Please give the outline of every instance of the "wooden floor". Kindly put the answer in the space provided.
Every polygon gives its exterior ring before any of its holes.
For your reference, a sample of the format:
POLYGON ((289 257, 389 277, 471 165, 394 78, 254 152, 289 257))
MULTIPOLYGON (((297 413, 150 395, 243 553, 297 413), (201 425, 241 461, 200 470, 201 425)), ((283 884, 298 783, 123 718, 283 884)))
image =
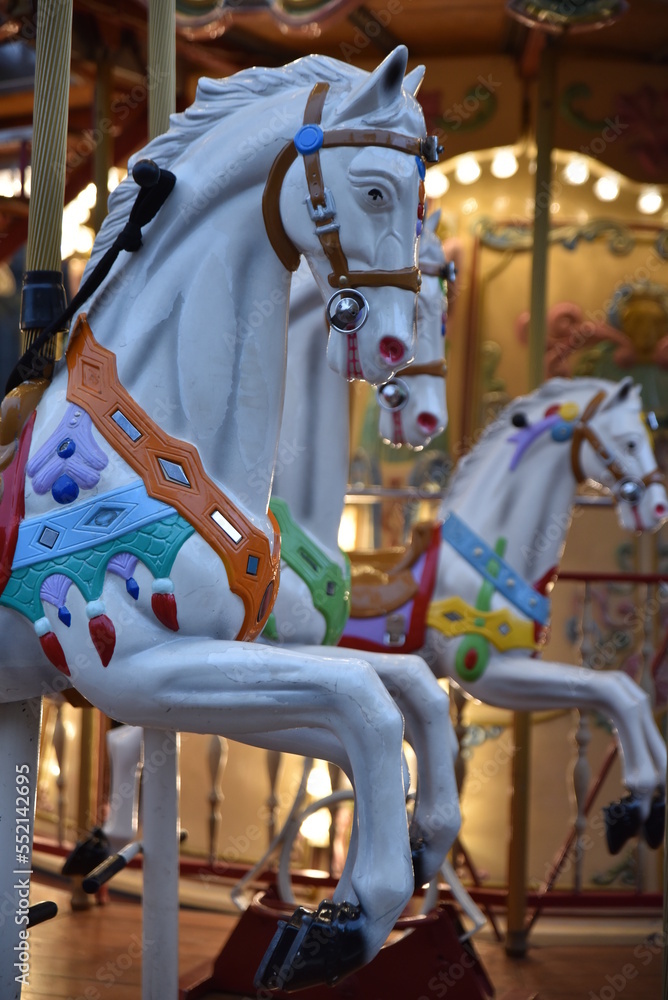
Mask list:
MULTIPOLYGON (((602 927, 601 922, 550 917, 539 920, 527 959, 508 959, 502 946, 485 930, 475 937, 477 950, 496 989, 497 1000, 527 1000, 535 996, 543 1000, 660 1000, 662 960, 658 947, 648 935, 661 929, 660 920, 636 919, 602 927)), ((138 903, 116 899, 85 912, 72 912, 68 890, 34 883, 32 902, 51 898, 59 904, 58 917, 31 930, 29 986, 23 988, 23 1000, 141 1000, 141 912, 138 903)), ((183 974, 215 955, 238 919, 234 915, 182 909, 180 923, 180 969, 183 974)), ((421 1000, 421 997, 389 996, 364 1000, 421 1000)), ((428 1000, 445 995, 437 990, 429 995, 428 1000)))

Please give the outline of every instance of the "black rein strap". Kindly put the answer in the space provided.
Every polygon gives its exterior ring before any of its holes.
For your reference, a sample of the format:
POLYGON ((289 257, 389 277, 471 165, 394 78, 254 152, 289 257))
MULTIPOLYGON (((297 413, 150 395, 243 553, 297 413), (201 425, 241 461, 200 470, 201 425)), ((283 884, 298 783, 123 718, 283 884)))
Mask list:
POLYGON ((19 360, 9 376, 5 389, 6 394, 27 379, 50 377, 51 359, 45 358, 40 352, 50 339, 66 327, 72 317, 89 297, 97 290, 106 277, 121 251, 134 252, 142 246, 142 228, 152 220, 164 203, 174 186, 176 178, 170 171, 160 168, 151 160, 140 160, 133 169, 133 178, 141 186, 130 213, 129 220, 73 298, 66 310, 55 320, 45 327, 19 360))

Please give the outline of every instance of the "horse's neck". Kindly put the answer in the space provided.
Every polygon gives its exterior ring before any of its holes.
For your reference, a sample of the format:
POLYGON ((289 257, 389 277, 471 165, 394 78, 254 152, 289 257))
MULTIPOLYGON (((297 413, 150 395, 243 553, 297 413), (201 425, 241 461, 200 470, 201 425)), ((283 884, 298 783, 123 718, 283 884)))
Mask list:
POLYGON ((338 533, 348 478, 349 452, 348 384, 330 369, 326 362, 325 343, 327 332, 321 296, 314 281, 297 274, 295 292, 291 305, 288 338, 288 356, 285 400, 275 477, 272 492, 286 501, 299 524, 332 552, 336 552, 338 533))
POLYGON ((544 442, 533 454, 526 454, 512 472, 509 467, 514 448, 507 444, 492 448, 484 460, 476 459, 475 466, 459 473, 466 478, 459 489, 455 480, 452 501, 445 497, 441 513, 454 512, 477 534, 493 548, 500 538, 506 539, 505 559, 527 582, 536 583, 551 569, 559 564, 570 519, 575 492, 575 483, 570 468, 570 450, 568 445, 544 442))
POLYGON ((265 519, 282 409, 285 356, 285 338, 290 278, 270 247, 262 222, 261 201, 264 178, 251 157, 256 177, 244 175, 244 187, 235 173, 226 182, 224 197, 213 191, 210 205, 189 160, 177 172, 178 182, 165 207, 146 231, 143 248, 130 258, 122 254, 109 280, 87 308, 91 329, 99 342, 116 354, 119 379, 136 401, 169 435, 196 445, 207 473, 252 516, 265 519), (107 288, 119 289, 114 297, 107 288))

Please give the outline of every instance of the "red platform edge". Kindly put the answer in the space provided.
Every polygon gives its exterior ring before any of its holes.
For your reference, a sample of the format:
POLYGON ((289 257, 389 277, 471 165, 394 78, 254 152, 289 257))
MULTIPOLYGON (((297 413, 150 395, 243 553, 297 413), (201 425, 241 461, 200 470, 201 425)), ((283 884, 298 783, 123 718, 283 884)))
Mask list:
POLYGON ((214 992, 236 994, 247 999, 274 1000, 377 1000, 393 996, 408 1000, 419 1000, 426 995, 447 995, 449 1000, 488 1000, 495 996, 494 988, 472 945, 459 940, 461 928, 455 908, 444 902, 430 913, 398 924, 408 929, 401 938, 383 948, 370 963, 335 986, 319 986, 292 993, 281 991, 256 990, 253 984, 255 974, 275 932, 278 919, 289 917, 290 913, 281 908, 272 891, 259 895, 245 912, 212 965, 202 966, 180 978, 179 1000, 198 1000, 214 992))

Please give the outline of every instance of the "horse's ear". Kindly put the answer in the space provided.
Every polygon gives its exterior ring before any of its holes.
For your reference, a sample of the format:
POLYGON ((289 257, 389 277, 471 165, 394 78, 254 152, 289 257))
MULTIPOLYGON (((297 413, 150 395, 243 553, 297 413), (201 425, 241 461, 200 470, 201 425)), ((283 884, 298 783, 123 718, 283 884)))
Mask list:
POLYGON ((615 389, 606 400, 602 408, 604 410, 609 408, 617 403, 621 403, 630 398, 632 394, 639 396, 641 389, 640 385, 635 385, 631 376, 626 376, 618 383, 615 389))
POLYGON ((423 81, 425 73, 425 66, 419 65, 405 76, 403 83, 404 90, 416 97, 419 91, 423 81))
POLYGON ((424 224, 424 231, 436 234, 441 216, 441 210, 437 209, 428 216, 424 224))
POLYGON ((334 121, 338 122, 354 118, 361 118, 393 103, 401 94, 403 87, 409 50, 401 44, 388 55, 374 71, 338 105, 334 121))

